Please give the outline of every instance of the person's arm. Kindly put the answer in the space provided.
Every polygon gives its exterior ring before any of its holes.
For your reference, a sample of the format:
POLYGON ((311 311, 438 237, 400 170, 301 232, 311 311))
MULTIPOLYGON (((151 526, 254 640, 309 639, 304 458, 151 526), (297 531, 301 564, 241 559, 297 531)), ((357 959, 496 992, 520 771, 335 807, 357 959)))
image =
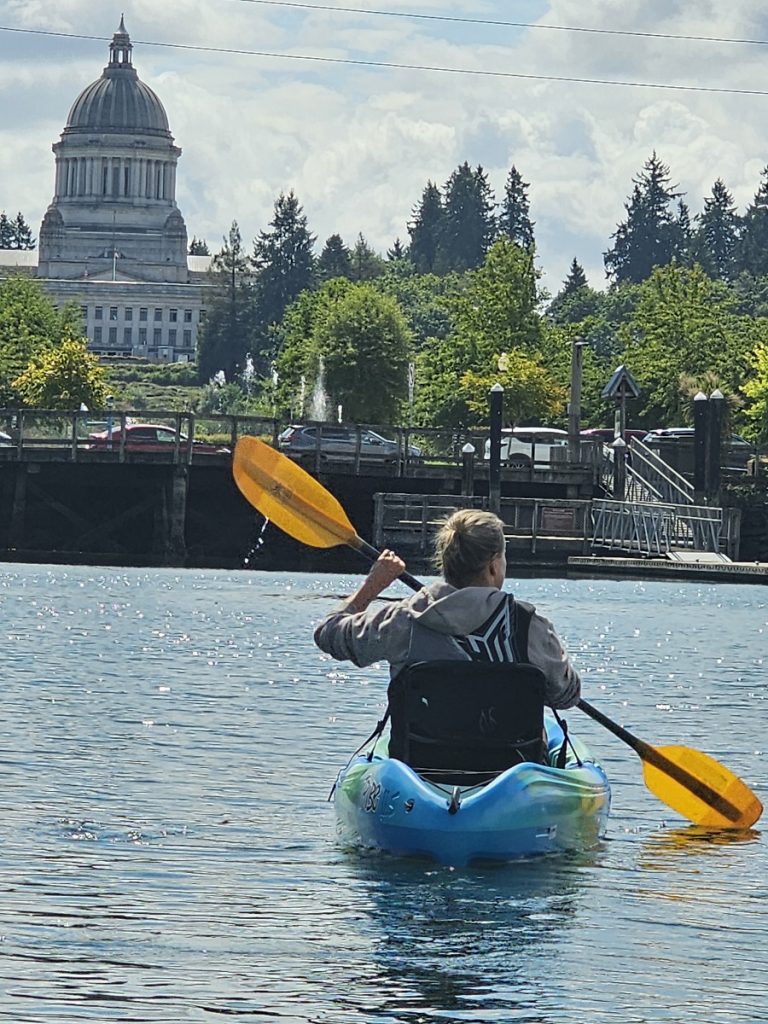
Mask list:
POLYGON ((369 611, 370 603, 405 571, 405 563, 391 551, 385 550, 374 564, 360 588, 337 610, 325 618, 315 630, 314 639, 318 647, 336 660, 351 661, 360 668, 380 660, 397 661, 409 641, 411 620, 400 601, 369 611))
POLYGON ((541 669, 546 679, 546 690, 545 701, 550 707, 561 710, 575 706, 581 695, 581 681, 550 621, 534 611, 530 624, 528 638, 528 655, 530 663, 541 669))

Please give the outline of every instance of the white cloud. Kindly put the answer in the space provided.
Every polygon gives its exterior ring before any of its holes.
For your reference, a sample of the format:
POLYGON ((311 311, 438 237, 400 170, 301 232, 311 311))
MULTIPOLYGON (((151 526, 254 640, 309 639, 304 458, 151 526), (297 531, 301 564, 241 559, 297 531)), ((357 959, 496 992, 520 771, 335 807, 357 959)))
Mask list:
MULTIPOLYGON (((428 178, 442 184, 461 161, 485 166, 499 199, 512 162, 528 182, 541 262, 550 288, 556 290, 576 255, 596 285, 603 284, 602 259, 636 174, 655 149, 696 214, 716 177, 722 176, 742 208, 750 201, 767 158, 762 112, 766 98, 370 67, 147 45, 152 41, 244 50, 559 77, 749 89, 761 86, 762 46, 492 26, 288 8, 224 0, 125 0, 126 23, 135 43, 134 60, 142 78, 160 94, 182 153, 177 196, 190 232, 216 245, 235 217, 248 240, 267 225, 278 192, 294 188, 320 241, 337 230, 351 244, 359 232, 383 252, 397 236, 407 238, 407 222, 428 178)), ((107 54, 104 42, 0 32, 0 208, 20 209, 37 225, 53 192, 53 159, 50 149, 78 92, 99 75, 107 54)), ((653 33, 768 38, 768 17, 757 0, 687 3, 677 0, 534 0, 511 9, 503 0, 397 0, 388 10, 522 21, 653 33)), ((116 28, 122 8, 85 0, 0 0, 0 24, 108 37, 116 28)), ((373 0, 359 0, 358 7, 382 8, 373 0)))

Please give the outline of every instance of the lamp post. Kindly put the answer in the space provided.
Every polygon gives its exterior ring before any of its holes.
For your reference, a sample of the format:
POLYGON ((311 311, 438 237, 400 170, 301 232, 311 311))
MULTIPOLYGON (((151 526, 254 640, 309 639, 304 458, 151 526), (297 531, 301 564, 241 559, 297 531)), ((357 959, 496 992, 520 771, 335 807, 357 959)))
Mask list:
POLYGON ((489 509, 497 515, 500 515, 501 484, 501 439, 503 398, 504 390, 501 384, 497 383, 490 390, 489 396, 490 410, 490 450, 489 473, 489 509))
POLYGON ((108 450, 111 450, 113 446, 112 441, 113 419, 114 396, 111 394, 106 397, 107 409, 107 446, 108 450))

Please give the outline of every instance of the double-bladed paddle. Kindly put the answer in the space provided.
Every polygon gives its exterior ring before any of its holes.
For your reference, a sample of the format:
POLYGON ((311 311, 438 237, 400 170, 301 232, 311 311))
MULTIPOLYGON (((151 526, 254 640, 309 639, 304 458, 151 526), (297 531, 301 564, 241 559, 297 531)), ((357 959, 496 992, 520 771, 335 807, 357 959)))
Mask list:
MULTIPOLYGON (((252 506, 291 537, 313 547, 330 548, 344 544, 356 550, 373 562, 380 553, 358 536, 338 500, 314 478, 288 457, 254 437, 243 437, 236 444, 232 471, 238 487, 252 506)), ((583 699, 576 706, 636 751, 642 762, 645 785, 660 800, 695 824, 712 829, 747 829, 758 820, 763 809, 758 797, 734 774, 713 758, 697 750, 682 746, 655 747, 639 739, 583 699)), ((407 572, 399 578, 413 589, 419 590, 422 584, 407 572)))

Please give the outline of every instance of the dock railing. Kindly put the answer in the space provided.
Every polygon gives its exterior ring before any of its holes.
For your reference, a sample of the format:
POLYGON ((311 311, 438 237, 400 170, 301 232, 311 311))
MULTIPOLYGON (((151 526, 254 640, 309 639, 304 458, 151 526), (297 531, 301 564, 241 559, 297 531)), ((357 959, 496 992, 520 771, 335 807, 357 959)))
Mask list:
POLYGON ((619 501, 595 498, 592 503, 593 528, 591 541, 593 550, 610 550, 649 556, 665 556, 674 550, 692 550, 708 552, 723 552, 734 558, 738 535, 737 510, 724 510, 720 507, 687 505, 655 502, 619 501))

